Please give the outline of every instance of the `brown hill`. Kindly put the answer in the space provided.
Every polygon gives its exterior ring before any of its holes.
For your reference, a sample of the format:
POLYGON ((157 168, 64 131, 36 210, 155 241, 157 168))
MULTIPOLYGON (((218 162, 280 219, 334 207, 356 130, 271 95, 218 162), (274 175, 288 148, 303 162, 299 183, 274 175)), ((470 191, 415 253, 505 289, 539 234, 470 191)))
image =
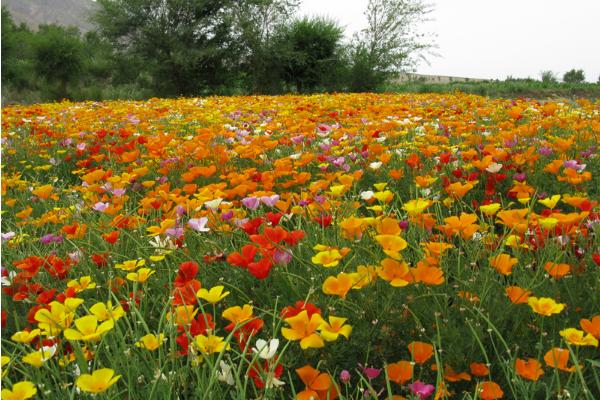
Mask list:
POLYGON ((65 26, 75 26, 83 33, 94 29, 94 25, 90 19, 98 7, 94 1, 90 0, 2 0, 1 5, 7 8, 16 24, 24 23, 35 31, 39 25, 48 24, 55 24, 65 26))

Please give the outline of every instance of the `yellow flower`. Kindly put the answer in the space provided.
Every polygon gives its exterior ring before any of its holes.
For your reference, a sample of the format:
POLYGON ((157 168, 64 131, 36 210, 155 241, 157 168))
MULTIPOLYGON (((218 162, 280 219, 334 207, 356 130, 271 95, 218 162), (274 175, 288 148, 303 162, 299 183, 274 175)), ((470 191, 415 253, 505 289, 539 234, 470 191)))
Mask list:
POLYGON ((2 377, 4 377, 8 371, 3 368, 7 365, 8 365, 11 359, 7 356, 1 356, 0 359, 1 359, 2 377))
POLYGON ((549 217, 545 218, 542 218, 538 219, 538 225, 545 229, 549 230, 554 228, 558 223, 559 222, 557 218, 549 217))
POLYGON ((129 260, 122 262, 124 263, 119 263, 114 266, 118 269, 119 269, 127 271, 132 271, 139 267, 141 267, 145 265, 145 261, 146 260, 143 259, 139 260, 129 260))
POLYGON ((485 205, 481 205, 479 208, 484 215, 488 216, 492 216, 496 214, 502 206, 498 203, 490 203, 492 204, 485 205))
POLYGON ((209 290, 202 288, 196 293, 197 297, 203 299, 212 304, 216 304, 230 294, 229 290, 223 293, 224 286, 215 286, 209 290))
POLYGON ((553 314, 558 314, 565 308, 565 304, 560 303, 556 303, 553 299, 549 298, 538 298, 532 296, 528 298, 528 303, 529 305, 535 313, 545 316, 550 316, 553 314))
POLYGON ((73 321, 75 309, 84 301, 82 299, 76 298, 67 298, 64 304, 54 301, 50 303, 50 310, 46 309, 41 309, 36 312, 34 319, 38 322, 38 326, 43 335, 56 336, 64 329, 69 327, 73 321))
POLYGON ((182 306, 177 306, 173 312, 169 311, 167 314, 167 320, 174 319, 173 323, 176 325, 181 326, 189 325, 194 318, 198 311, 193 305, 186 305, 182 306))
POLYGON ((347 254, 350 250, 346 248, 339 250, 335 248, 319 244, 313 247, 313 249, 318 251, 318 253, 310 259, 315 264, 321 265, 325 267, 333 267, 338 265, 340 260, 347 254))
POLYGON ((146 349, 152 351, 156 350, 165 340, 165 336, 162 333, 157 336, 153 334, 148 334, 142 337, 141 337, 139 341, 135 343, 135 346, 146 349))
POLYGON ((229 350, 230 348, 229 343, 225 342, 223 337, 212 335, 204 336, 206 335, 197 335, 194 339, 195 348, 199 350, 202 354, 206 355, 215 353, 219 353, 225 350, 229 350))
POLYGON ((388 203, 392 201, 394 197, 394 195, 391 191, 387 190, 383 191, 375 192, 373 196, 376 199, 380 202, 384 203, 388 203))
POLYGON ((67 283, 67 287, 72 288, 74 288, 76 294, 87 289, 92 289, 96 287, 96 283, 93 282, 90 276, 84 276, 77 280, 72 280, 67 283))
POLYGON ((120 379, 121 375, 114 376, 114 370, 105 368, 94 371, 92 374, 83 374, 77 379, 76 384, 79 389, 85 392, 92 393, 100 393, 106 391, 109 387, 113 385, 120 379))
POLYGON ((345 324, 347 319, 341 317, 329 316, 329 323, 324 321, 319 328, 321 336, 324 340, 329 341, 336 341, 340 334, 347 339, 352 331, 352 326, 345 324))
POLYGON ((24 400, 32 398, 37 392, 35 385, 29 381, 22 381, 14 384, 11 390, 7 389, 2 389, 1 394, 2 400, 24 400))
POLYGON ((157 236, 163 234, 169 229, 175 226, 176 221, 172 219, 164 219, 160 224, 160 226, 151 226, 147 228, 148 236, 157 236))
POLYGON ((433 201, 420 198, 408 201, 401 208, 406 211, 409 216, 413 216, 421 214, 432 204, 433 201))
POLYGON ((308 316, 308 312, 305 310, 294 316, 284 320, 291 327, 285 327, 281 329, 281 333, 287 340, 292 341, 300 340, 300 345, 302 349, 313 348, 319 348, 324 347, 324 342, 322 337, 316 332, 323 322, 322 317, 316 313, 312 314, 310 318, 308 316))
POLYGON ((149 268, 141 268, 136 272, 131 272, 126 275, 126 278, 131 281, 135 282, 144 283, 148 280, 150 276, 154 274, 156 271, 149 268))
POLYGON ((561 195, 554 195, 541 200, 537 201, 548 208, 553 209, 561 198, 561 195))
POLYGON ((11 340, 12 340, 19 343, 29 343, 34 339, 40 335, 41 333, 40 329, 34 329, 30 331, 21 331, 17 332, 11 336, 11 340))
POLYGON ((240 324, 248 320, 253 317, 253 307, 247 304, 242 306, 244 307, 236 306, 230 307, 224 310, 222 314, 223 318, 229 321, 235 325, 240 324))
POLYGON ((111 319, 117 320, 124 316, 125 313, 121 305, 113 306, 110 300, 105 303, 99 302, 93 305, 90 309, 91 314, 97 317, 98 321, 103 321, 111 319))
POLYGON ((569 343, 573 345, 580 346, 591 346, 598 347, 598 341, 595 337, 590 334, 585 335, 583 331, 573 328, 568 328, 560 331, 560 335, 569 343))
POLYGON ((43 347, 40 349, 33 352, 29 353, 22 357, 22 362, 26 363, 37 368, 39 368, 55 354, 56 348, 55 346, 51 347, 43 347))
POLYGON ((77 330, 73 329, 65 329, 64 334, 65 338, 69 340, 73 340, 90 341, 94 342, 99 341, 102 336, 103 335, 114 327, 114 323, 113 320, 108 320, 98 325, 98 318, 93 315, 87 315, 74 321, 77 330))

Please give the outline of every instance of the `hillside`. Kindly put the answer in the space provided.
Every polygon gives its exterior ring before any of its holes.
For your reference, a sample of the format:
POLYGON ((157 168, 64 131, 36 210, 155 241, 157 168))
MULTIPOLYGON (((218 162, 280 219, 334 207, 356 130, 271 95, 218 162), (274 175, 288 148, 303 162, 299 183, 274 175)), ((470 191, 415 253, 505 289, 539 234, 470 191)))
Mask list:
POLYGON ((94 26, 90 19, 98 6, 91 0, 2 0, 1 4, 8 9, 17 24, 24 23, 32 29, 36 30, 39 25, 52 23, 65 26, 75 26, 82 32, 86 32, 92 30, 94 26))

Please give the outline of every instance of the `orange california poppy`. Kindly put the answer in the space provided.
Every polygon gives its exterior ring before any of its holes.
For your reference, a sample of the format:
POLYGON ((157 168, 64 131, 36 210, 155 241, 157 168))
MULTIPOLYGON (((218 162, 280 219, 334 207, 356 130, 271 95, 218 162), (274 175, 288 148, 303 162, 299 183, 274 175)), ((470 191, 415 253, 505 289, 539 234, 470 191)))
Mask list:
POLYGON ((526 360, 518 358, 517 359, 515 364, 515 368, 518 375, 525 379, 533 381, 537 381, 544 373, 541 363, 537 360, 533 358, 530 358, 526 360))
POLYGON ((431 344, 417 341, 414 341, 408 344, 408 349, 413 359, 416 363, 421 364, 425 363, 428 359, 432 357, 434 348, 431 344))

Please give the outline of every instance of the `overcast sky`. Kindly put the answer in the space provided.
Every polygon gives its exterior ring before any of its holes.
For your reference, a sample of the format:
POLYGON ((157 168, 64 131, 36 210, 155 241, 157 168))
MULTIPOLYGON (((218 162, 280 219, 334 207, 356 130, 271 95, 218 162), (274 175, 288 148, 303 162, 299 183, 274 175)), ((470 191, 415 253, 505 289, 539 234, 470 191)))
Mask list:
MULTIPOLYGON (((417 73, 478 78, 504 79, 508 76, 539 79, 541 70, 553 70, 560 78, 565 71, 574 68, 583 69, 588 81, 598 81, 600 73, 600 0, 431 0, 434 10, 430 15, 431 21, 422 26, 422 30, 435 34, 439 57, 430 57, 430 65, 423 63, 417 67, 417 73)), ((301 0, 300 15, 324 15, 332 17, 345 27, 348 36, 365 26, 366 20, 363 15, 368 0, 301 0)))

